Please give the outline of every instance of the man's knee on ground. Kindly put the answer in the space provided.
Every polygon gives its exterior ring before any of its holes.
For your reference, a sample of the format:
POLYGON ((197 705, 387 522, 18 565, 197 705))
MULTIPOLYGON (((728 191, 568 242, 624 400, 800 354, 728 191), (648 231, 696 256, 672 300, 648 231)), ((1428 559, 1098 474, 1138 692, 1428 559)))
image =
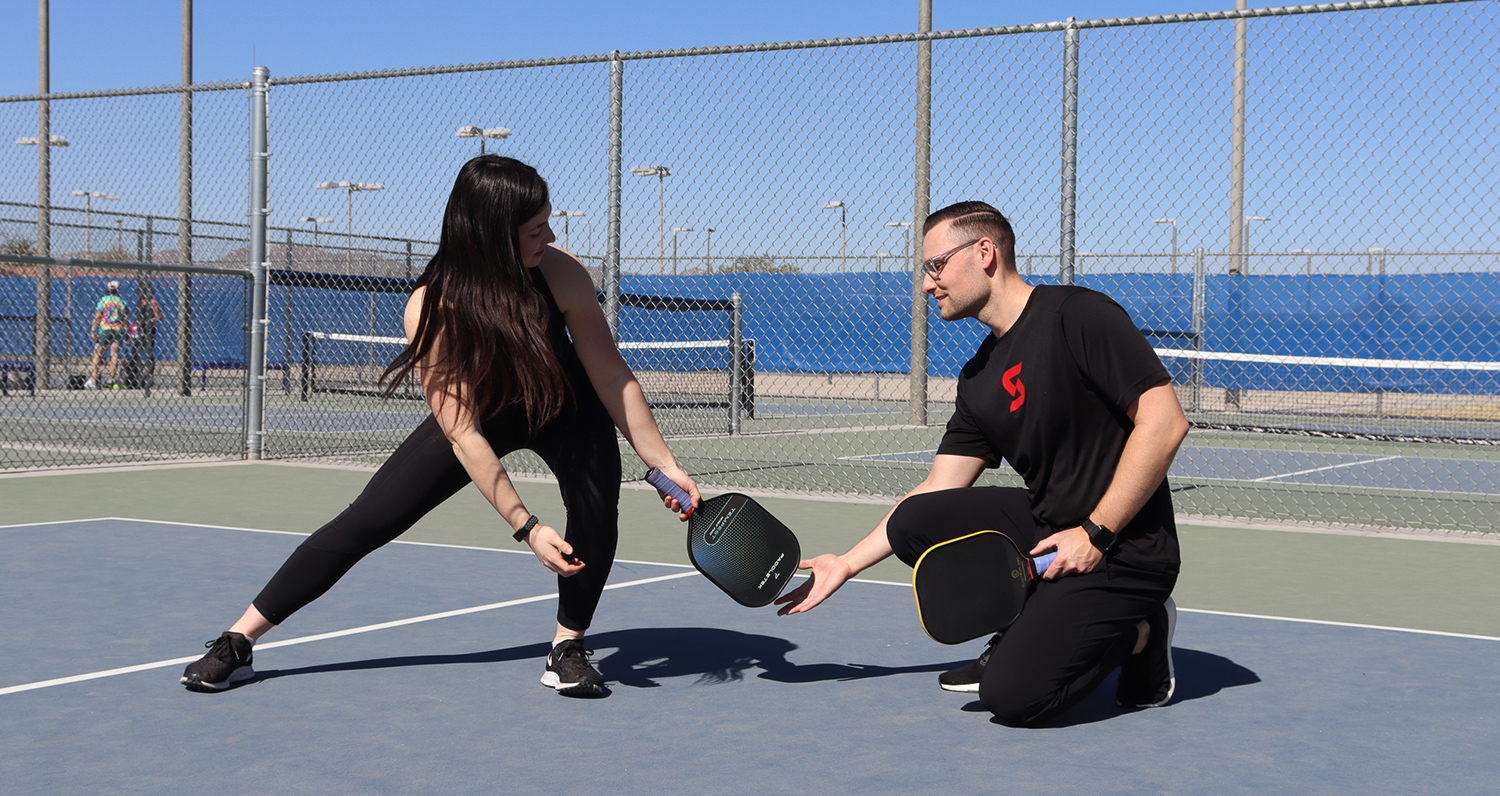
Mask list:
POLYGON ((1018 687, 1013 683, 998 683, 982 682, 979 694, 981 704, 995 716, 996 721, 1008 727, 1023 728, 1034 728, 1050 716, 1049 708, 1057 702, 1056 693, 1041 693, 1038 689, 1018 687))

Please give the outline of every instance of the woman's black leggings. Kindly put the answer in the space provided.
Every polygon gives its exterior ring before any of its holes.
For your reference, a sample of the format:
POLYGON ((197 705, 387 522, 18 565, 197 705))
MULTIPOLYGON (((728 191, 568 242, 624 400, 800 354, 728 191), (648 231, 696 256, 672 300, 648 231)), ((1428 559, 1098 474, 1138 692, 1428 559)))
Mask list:
MULTIPOLYGON (((1039 582, 1021 615, 996 644, 980 680, 980 702, 1008 726, 1035 726, 1075 705, 1093 691, 1130 654, 1137 639, 1137 624, 1165 601, 1175 584, 1176 574, 1133 568, 1108 556, 1092 573, 1039 582)), ((1026 490, 1019 488, 977 487, 918 494, 904 499, 887 523, 887 536, 896 555, 910 566, 933 544, 982 530, 996 530, 1008 534, 1026 552, 1055 531, 1034 523, 1026 490)))
MULTIPOLYGON (((401 445, 346 510, 306 539, 292 554, 255 599, 253 604, 270 622, 278 624, 327 591, 364 556, 399 536, 426 514, 471 481, 435 419, 430 416, 401 445)), ((569 578, 558 577, 559 601, 557 622, 579 632, 588 629, 614 559, 618 537, 618 507, 621 467, 614 426, 602 404, 592 395, 583 395, 561 416, 544 426, 532 440, 526 436, 524 419, 509 411, 483 424, 484 433, 499 456, 527 447, 540 455, 556 476, 567 515, 565 537, 586 567, 569 578)))

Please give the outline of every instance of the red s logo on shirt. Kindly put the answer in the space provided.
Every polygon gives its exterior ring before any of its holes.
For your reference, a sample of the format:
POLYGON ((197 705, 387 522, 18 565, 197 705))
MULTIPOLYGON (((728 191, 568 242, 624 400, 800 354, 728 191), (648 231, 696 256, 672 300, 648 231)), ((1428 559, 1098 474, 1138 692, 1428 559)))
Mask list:
POLYGON ((1019 377, 1023 364, 1018 362, 1015 366, 1005 371, 1002 378, 1002 385, 1014 399, 1010 404, 1009 411, 1015 413, 1025 402, 1025 388, 1019 377))

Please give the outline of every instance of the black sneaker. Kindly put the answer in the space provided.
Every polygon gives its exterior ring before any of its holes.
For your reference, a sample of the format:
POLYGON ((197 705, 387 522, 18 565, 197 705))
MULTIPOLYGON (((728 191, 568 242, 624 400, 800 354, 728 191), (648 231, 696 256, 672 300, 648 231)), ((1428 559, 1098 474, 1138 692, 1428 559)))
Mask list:
POLYGON ((1147 618, 1150 633, 1145 648, 1138 654, 1130 656, 1121 667, 1117 689, 1117 702, 1126 707, 1157 707, 1167 704, 1175 691, 1175 673, 1171 652, 1171 643, 1177 619, 1176 603, 1169 597, 1160 608, 1147 618))
POLYGON ((226 631, 217 638, 204 644, 210 651, 200 659, 188 665, 180 681, 188 690, 209 693, 225 690, 236 684, 254 678, 255 673, 251 665, 253 656, 251 640, 239 633, 226 631))
POLYGON ((984 651, 975 661, 942 673, 939 677, 939 682, 942 689, 955 692, 970 693, 977 693, 979 689, 979 682, 990 657, 993 648, 1000 638, 998 634, 988 642, 984 651))
POLYGON ((540 683, 557 690, 559 694, 576 697, 594 697, 602 695, 604 679, 591 665, 589 658, 594 652, 577 639, 567 639, 555 645, 549 653, 544 674, 540 683))

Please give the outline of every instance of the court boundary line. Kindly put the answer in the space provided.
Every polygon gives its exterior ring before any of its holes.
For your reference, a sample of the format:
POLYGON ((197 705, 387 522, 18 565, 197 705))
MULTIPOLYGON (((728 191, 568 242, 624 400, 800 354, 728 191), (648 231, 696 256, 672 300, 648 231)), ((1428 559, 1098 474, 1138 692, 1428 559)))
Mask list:
MULTIPOLYGON (((557 599, 556 593, 544 594, 377 623, 276 641, 256 644, 255 649, 272 649, 326 640, 505 608, 557 599)), ((199 659, 201 654, 169 659, 0 688, 1 696, 111 677, 190 663, 199 659)), ((690 571, 634 580, 604 586, 605 591, 684 578, 697 573, 690 571)))
MULTIPOLYGON (((1252 482, 1267 482, 1277 479, 1290 478, 1302 475, 1344 468, 1384 462, 1407 458, 1413 458, 1403 455, 1393 455, 1347 462, 1274 475, 1251 479, 1252 482)), ((1448 489, 1441 492, 1449 493, 1448 489)))
MULTIPOLYGON (((142 518, 107 516, 89 518, 0 525, 0 531, 33 526, 91 522, 122 521, 185 527, 307 537, 311 532, 265 529, 142 518)), ((528 556, 535 555, 529 550, 519 550, 504 548, 396 539, 387 544, 397 544, 499 553, 528 556)), ((690 564, 638 560, 615 558, 615 563, 682 568, 693 568, 690 564)))

